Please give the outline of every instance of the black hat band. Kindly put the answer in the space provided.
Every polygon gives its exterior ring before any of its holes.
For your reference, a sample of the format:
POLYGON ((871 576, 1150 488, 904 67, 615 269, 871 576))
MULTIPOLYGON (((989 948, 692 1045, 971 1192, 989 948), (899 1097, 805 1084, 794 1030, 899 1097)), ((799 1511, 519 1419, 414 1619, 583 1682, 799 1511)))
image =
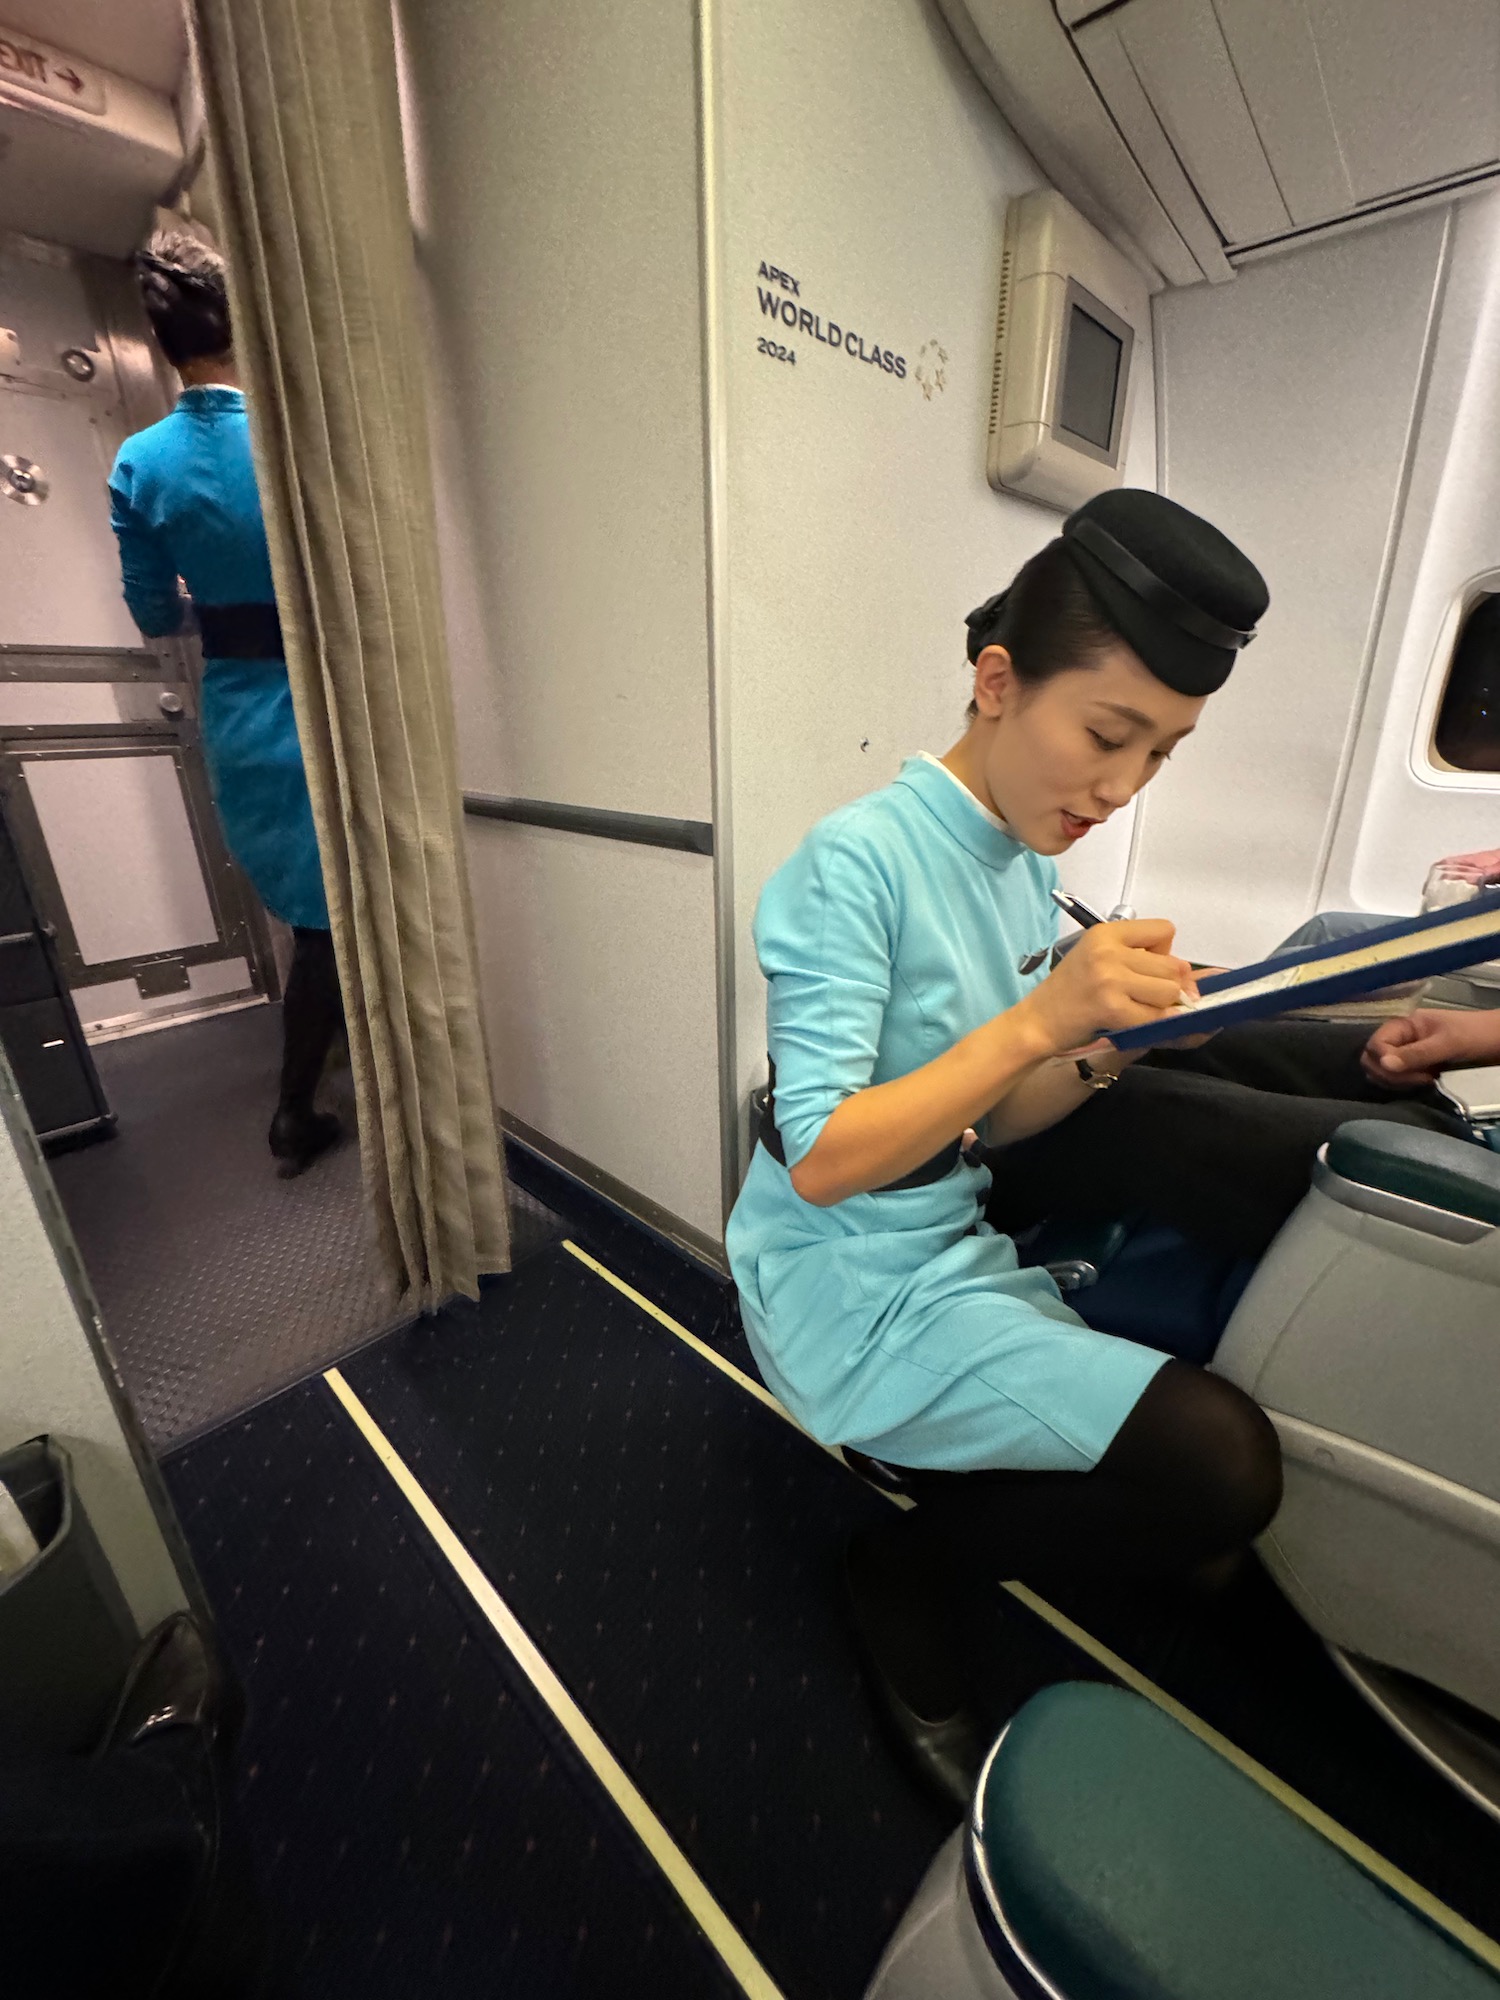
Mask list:
POLYGON ((1092 519, 1084 518, 1065 523, 1064 536, 1076 541, 1146 605, 1186 633, 1215 648, 1234 651, 1245 648, 1256 636, 1255 630, 1241 630, 1222 623, 1177 592, 1092 519))

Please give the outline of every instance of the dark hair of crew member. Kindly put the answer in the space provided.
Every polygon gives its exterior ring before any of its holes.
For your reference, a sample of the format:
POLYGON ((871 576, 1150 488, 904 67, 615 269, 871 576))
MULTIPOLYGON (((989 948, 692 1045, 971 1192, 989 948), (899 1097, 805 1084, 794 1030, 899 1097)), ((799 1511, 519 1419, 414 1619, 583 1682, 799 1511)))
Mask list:
POLYGON ((232 345, 232 328, 224 263, 217 253, 186 232, 159 232, 134 259, 141 296, 154 334, 167 360, 175 367, 199 359, 216 359, 227 355, 232 345))
MULTIPOLYGON (((1102 653, 1122 643, 1120 635, 1101 612, 1062 536, 1047 544, 1024 563, 1009 587, 970 617, 968 653, 972 663, 986 647, 1000 645, 1009 653, 1016 676, 1024 687, 1036 687, 1062 672, 1091 666, 1102 653)), ((971 719, 978 715, 977 704, 971 701, 967 712, 971 719)))

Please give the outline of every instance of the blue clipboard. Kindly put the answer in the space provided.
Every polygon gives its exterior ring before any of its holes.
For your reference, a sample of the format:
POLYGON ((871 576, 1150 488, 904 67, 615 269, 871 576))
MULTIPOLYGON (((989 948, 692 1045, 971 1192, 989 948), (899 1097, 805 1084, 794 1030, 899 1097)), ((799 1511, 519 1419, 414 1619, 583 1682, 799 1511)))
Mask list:
POLYGON ((1327 1005, 1391 986, 1431 977, 1500 956, 1500 888, 1461 903, 1330 942, 1281 954, 1274 958, 1198 981, 1203 1004, 1140 1026, 1108 1033, 1106 1039, 1120 1051, 1140 1049, 1254 1020, 1274 1018, 1293 1009, 1327 1005), (1344 961, 1391 940, 1409 940, 1410 949, 1395 957, 1321 974, 1314 969, 1323 961, 1344 961), (1294 985, 1236 999, 1237 988, 1295 967, 1308 968, 1294 985), (1487 916, 1491 920, 1475 934, 1456 941, 1442 936, 1453 924, 1487 916))

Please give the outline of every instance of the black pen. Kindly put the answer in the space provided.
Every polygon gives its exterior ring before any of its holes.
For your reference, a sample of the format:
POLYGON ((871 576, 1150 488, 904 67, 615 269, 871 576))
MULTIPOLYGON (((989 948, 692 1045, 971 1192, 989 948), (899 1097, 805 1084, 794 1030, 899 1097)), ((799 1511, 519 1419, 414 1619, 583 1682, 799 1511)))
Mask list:
POLYGON ((1082 929, 1087 929, 1103 923, 1105 919, 1080 900, 1064 891, 1055 889, 1049 893, 1055 904, 1082 929))

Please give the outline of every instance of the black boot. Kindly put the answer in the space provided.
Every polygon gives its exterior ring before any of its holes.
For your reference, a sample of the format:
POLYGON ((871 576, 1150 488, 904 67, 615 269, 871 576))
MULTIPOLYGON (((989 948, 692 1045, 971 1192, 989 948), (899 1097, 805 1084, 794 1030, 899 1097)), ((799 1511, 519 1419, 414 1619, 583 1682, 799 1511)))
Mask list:
POLYGON ((914 1584, 900 1576, 899 1563, 884 1560, 895 1553, 889 1531, 865 1531, 849 1544, 842 1564, 845 1597, 868 1693, 905 1765, 928 1792, 961 1817, 968 1814, 987 1745, 981 1725, 960 1690, 950 1612, 928 1578, 914 1584))
POLYGON ((285 1180, 300 1175, 324 1152, 334 1145, 342 1135, 342 1127, 338 1118, 331 1114, 295 1109, 283 1105, 278 1109, 271 1126, 269 1136, 270 1150, 279 1163, 279 1176, 285 1180))

